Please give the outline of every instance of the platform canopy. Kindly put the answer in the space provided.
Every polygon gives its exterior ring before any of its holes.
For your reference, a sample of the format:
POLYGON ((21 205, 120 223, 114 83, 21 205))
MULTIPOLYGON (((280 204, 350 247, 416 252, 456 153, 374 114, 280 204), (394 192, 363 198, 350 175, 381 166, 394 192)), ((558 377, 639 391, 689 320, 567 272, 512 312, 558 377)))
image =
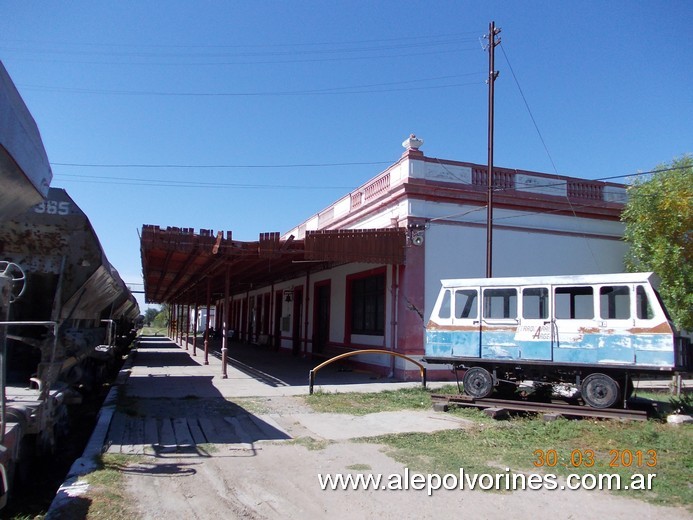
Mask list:
POLYGON ((231 232, 204 230, 196 233, 193 229, 144 225, 141 236, 141 251, 146 303, 165 303, 204 304, 208 298, 208 290, 214 299, 224 296, 228 278, 229 294, 233 295, 301 276, 307 272, 315 272, 335 265, 353 262, 402 265, 405 261, 406 231, 402 228, 352 230, 326 230, 307 232, 304 238, 299 240, 291 236, 283 240, 278 233, 262 233, 257 241, 234 241, 231 232))

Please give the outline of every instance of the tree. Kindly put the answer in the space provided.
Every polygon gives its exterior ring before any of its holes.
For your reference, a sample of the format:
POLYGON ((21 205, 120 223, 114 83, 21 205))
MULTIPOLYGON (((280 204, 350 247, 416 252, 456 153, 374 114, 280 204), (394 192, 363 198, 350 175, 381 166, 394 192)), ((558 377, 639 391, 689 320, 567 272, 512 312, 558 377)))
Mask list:
POLYGON ((160 328, 165 328, 168 326, 169 318, 169 312, 170 312, 168 304, 162 304, 160 310, 156 316, 153 320, 153 326, 160 328))
POLYGON ((655 172, 643 180, 637 180, 628 189, 628 198, 622 219, 626 226, 624 238, 630 247, 626 259, 626 268, 630 271, 654 271, 661 278, 660 293, 674 322, 679 329, 693 331, 693 156, 685 155, 671 163, 658 166, 655 172))
POLYGON ((160 310, 152 307, 150 307, 146 309, 144 316, 144 322, 149 326, 150 326, 155 317, 159 314, 160 310))

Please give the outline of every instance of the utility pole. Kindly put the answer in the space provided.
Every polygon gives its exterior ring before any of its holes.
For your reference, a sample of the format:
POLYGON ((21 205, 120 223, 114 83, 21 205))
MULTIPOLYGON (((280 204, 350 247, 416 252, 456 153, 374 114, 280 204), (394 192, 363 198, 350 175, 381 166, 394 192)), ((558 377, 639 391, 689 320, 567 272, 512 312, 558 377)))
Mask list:
POLYGON ((499 73, 495 70, 495 66, 494 62, 496 45, 500 44, 501 39, 496 37, 502 30, 495 27, 495 22, 491 21, 489 25, 489 32, 487 36, 489 42, 488 46, 489 54, 489 76, 487 82, 489 87, 488 108, 488 157, 487 180, 487 237, 486 260, 486 278, 492 278, 493 223, 493 190, 494 186, 493 155, 494 129, 494 84, 499 73))

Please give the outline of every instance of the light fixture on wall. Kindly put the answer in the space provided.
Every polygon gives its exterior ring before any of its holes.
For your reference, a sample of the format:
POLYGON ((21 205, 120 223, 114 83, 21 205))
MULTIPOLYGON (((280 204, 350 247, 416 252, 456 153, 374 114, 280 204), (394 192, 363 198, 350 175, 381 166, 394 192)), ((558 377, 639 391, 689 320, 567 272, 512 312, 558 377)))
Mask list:
POLYGON ((407 227, 410 241, 412 245, 418 246, 422 246, 424 242, 424 238, 425 224, 408 224, 407 227))
POLYGON ((284 301, 287 302, 292 302, 293 298, 293 291, 291 290, 284 290, 284 301))

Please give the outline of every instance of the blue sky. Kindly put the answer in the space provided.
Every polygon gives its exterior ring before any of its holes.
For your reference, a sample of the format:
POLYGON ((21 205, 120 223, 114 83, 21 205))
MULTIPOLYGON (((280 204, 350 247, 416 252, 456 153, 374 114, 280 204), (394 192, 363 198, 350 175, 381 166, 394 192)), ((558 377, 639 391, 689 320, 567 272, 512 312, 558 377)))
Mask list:
POLYGON ((143 224, 229 230, 240 240, 255 240, 262 231, 286 231, 383 170, 402 155, 401 142, 412 132, 423 138, 427 156, 486 164, 488 54, 480 46, 492 20, 501 28, 501 46, 496 48, 495 165, 595 179, 644 171, 693 151, 692 49, 689 26, 693 13, 691 1, 552 1, 548 2, 452 1, 422 2, 380 1, 221 1, 38 2, 0 1, 0 57, 38 124, 54 173, 53 187, 63 187, 90 217, 110 260, 128 283, 142 282, 138 232, 143 224))

